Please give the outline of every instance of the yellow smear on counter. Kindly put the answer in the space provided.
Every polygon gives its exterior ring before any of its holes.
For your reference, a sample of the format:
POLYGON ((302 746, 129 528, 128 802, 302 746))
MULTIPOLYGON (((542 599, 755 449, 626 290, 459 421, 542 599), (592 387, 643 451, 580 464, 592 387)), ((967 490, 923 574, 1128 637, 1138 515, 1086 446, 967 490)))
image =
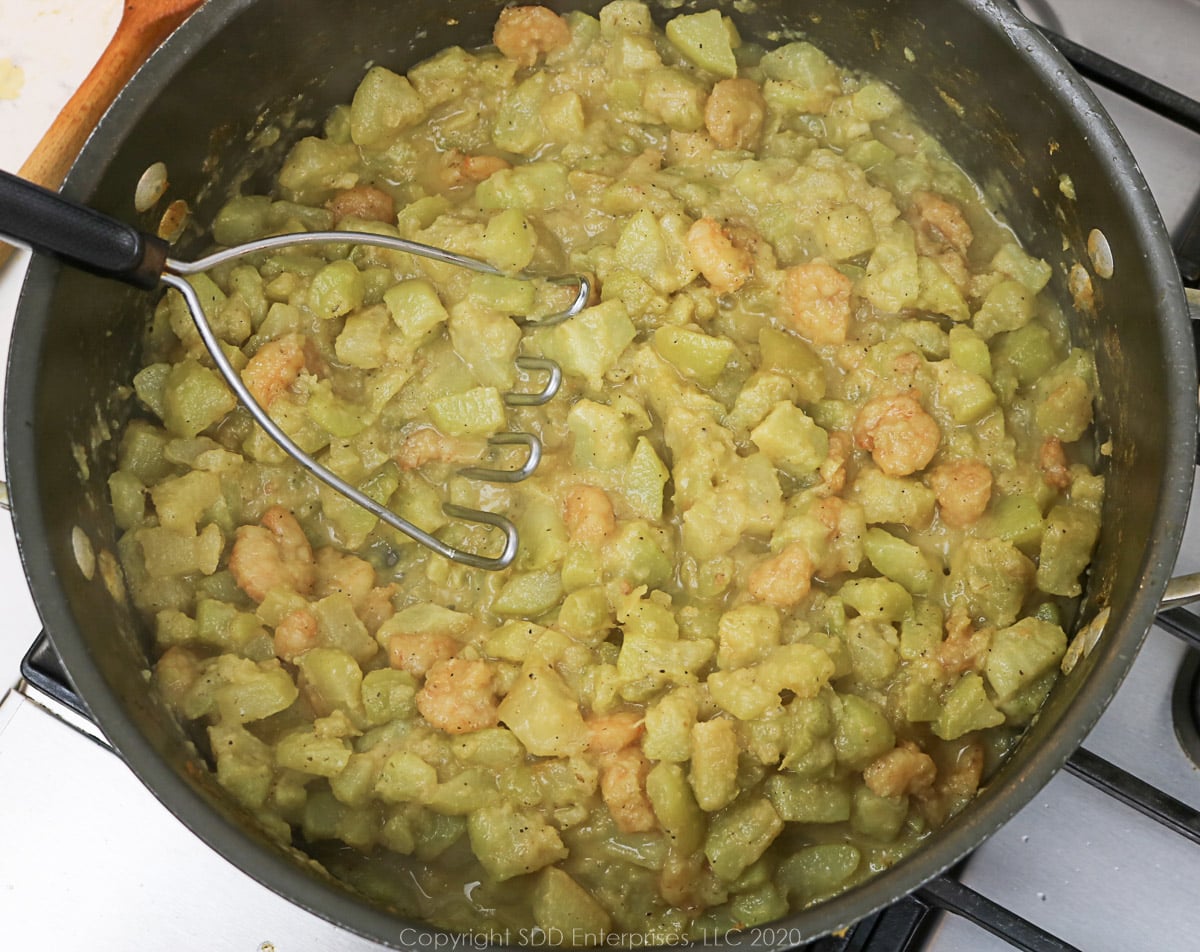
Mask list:
POLYGON ((25 75, 23 69, 9 58, 0 58, 0 100, 13 100, 19 97, 25 82, 25 75))

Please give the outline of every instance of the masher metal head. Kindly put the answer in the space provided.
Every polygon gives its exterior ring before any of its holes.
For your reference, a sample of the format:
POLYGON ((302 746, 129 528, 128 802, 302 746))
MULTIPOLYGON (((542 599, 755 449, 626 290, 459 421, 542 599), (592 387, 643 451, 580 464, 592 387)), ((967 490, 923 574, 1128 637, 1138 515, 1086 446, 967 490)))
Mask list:
MULTIPOLYGON (((346 243, 377 246, 492 275, 503 275, 500 270, 480 260, 397 237, 357 231, 327 231, 276 235, 223 249, 190 262, 169 257, 165 241, 0 170, 0 235, 89 271, 150 290, 165 284, 181 293, 198 332, 220 375, 255 421, 284 452, 311 476, 420 544, 459 564, 495 571, 510 566, 520 544, 515 524, 502 514, 445 503, 442 510, 451 518, 497 528, 506 538, 500 555, 489 556, 451 546, 392 511, 328 469, 296 444, 257 401, 227 357, 204 312, 200 298, 186 278, 230 261, 271 250, 300 245, 346 243)), ((519 445, 528 448, 525 463, 513 470, 470 467, 459 471, 462 476, 473 479, 512 483, 530 477, 541 463, 542 445, 536 435, 520 431, 496 434, 488 441, 491 446, 519 445)), ((562 383, 561 368, 545 358, 517 357, 517 366, 527 373, 543 373, 547 380, 541 391, 505 393, 504 400, 508 406, 539 406, 554 398, 562 383)), ((576 315, 586 306, 593 286, 586 275, 542 278, 522 272, 514 277, 578 288, 568 308, 536 319, 514 318, 520 325, 551 327, 576 315)))

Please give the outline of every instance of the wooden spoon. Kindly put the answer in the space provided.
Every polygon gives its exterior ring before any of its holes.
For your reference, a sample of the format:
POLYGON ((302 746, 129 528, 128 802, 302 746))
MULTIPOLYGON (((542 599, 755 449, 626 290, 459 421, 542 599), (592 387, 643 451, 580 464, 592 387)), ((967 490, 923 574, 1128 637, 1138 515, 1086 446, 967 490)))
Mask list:
MULTIPOLYGON (((67 103, 18 172, 21 177, 50 189, 57 190, 86 140, 116 96, 151 53, 203 0, 126 0, 123 13, 114 36, 82 84, 67 103)), ((0 243, 0 267, 4 264, 13 249, 0 243)))

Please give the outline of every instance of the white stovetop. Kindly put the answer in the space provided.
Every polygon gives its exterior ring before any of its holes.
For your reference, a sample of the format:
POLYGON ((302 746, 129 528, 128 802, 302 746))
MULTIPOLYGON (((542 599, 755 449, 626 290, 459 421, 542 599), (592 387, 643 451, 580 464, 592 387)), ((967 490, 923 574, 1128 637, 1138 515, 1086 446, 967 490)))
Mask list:
MULTIPOLYGON (((152 799, 115 756, 46 714, 36 703, 15 692, 0 704, 0 949, 52 948, 61 952, 158 949, 245 952, 368 952, 377 948, 302 912, 256 884, 207 849, 152 799)), ((1200 904, 1194 900, 1200 877, 1200 849, 1098 794, 1082 782, 1062 774, 970 859, 963 878, 968 884, 1089 952, 1138 952, 1149 948, 1200 949, 1200 904)), ((99 54, 120 19, 121 0, 0 0, 0 97, 10 90, 11 63, 20 68, 25 82, 12 99, 0 98, 0 169, 16 171, 99 54)), ((1050 7, 1062 14, 1066 34, 1200 98, 1196 43, 1200 38, 1199 0, 1024 0, 1023 8, 1038 15, 1050 7)), ((1170 685, 1183 648, 1156 629, 1121 693, 1086 744, 1200 809, 1200 776, 1175 748, 1169 725, 1170 685)), ((1200 140, 1175 128, 1140 137, 1157 123, 1137 108, 1103 95, 1131 142, 1170 225, 1175 226, 1200 186, 1200 140)), ((40 627, 24 581, 10 525, 0 515, 0 699, 17 678, 18 662, 40 627)), ((1003 952, 1011 947, 958 919, 938 924, 924 949, 940 952, 1003 952)), ((5 354, 27 253, 19 252, 0 272, 0 354, 5 354)), ((1192 519, 1179 570, 1200 570, 1200 519, 1192 519)))

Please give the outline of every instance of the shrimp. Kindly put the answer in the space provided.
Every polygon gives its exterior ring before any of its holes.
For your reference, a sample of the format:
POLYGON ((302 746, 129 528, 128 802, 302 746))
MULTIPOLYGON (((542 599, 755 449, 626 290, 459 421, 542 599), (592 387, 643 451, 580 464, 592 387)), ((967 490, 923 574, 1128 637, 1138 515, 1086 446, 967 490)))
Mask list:
POLYGON ((486 155, 468 155, 454 148, 446 153, 439 176, 441 182, 445 187, 450 188, 470 183, 482 182, 499 170, 511 168, 511 164, 506 160, 498 156, 486 155))
POLYGON ((427 673, 424 685, 415 697, 419 712, 431 726, 453 734, 467 733, 495 726, 499 720, 494 671, 486 661, 452 658, 435 663, 427 673))
POLYGON ((658 828, 658 821, 646 792, 646 778, 650 769, 650 762, 639 748, 631 746, 605 756, 601 767, 600 788, 602 796, 618 829, 625 833, 649 832, 658 828))
POLYGON ((523 68, 536 64, 539 56, 567 46, 571 41, 571 31, 565 19, 547 8, 539 6, 514 6, 501 11, 493 33, 493 42, 504 56, 515 61, 523 68))
POLYGON ((392 599, 400 588, 395 582, 387 585, 373 588, 356 608, 356 613, 367 629, 370 634, 374 635, 378 630, 396 611, 392 599))
POLYGON ((564 521, 572 541, 590 545, 602 543, 615 531, 615 516, 612 502, 603 490, 589 485, 578 485, 567 494, 563 507, 564 521))
POLYGON ((355 556, 343 553, 332 547, 326 547, 317 551, 315 562, 316 572, 314 593, 318 598, 338 593, 347 595, 357 610, 376 585, 375 569, 366 561, 355 556))
POLYGON ((284 337, 263 344, 250 359, 241 374, 243 381, 257 402, 264 408, 269 408, 272 402, 295 382, 305 365, 305 338, 299 334, 290 334, 284 337))
POLYGON ((587 746, 588 750, 603 754, 614 753, 637 742, 644 730, 644 720, 640 714, 633 712, 618 712, 613 714, 593 717, 586 721, 589 734, 587 746))
POLYGON ((958 206, 940 196, 930 192, 914 192, 910 215, 919 237, 925 239, 926 250, 933 251, 943 247, 949 247, 964 257, 973 241, 972 231, 958 206))
POLYGON ((274 650, 277 657, 293 664, 301 654, 317 646, 318 642, 318 624, 316 616, 309 609, 296 609, 285 615, 274 628, 274 650))
POLYGON ((806 546, 799 542, 792 542, 776 555, 769 557, 757 565, 750 573, 747 580, 748 591, 757 600, 778 608, 789 609, 800 603, 810 592, 814 566, 806 546))
POLYGON ((937 659, 946 673, 952 675, 981 670, 991 644, 993 628, 976 629, 964 601, 958 599, 953 606, 945 624, 947 636, 937 649, 937 659))
POLYGON ((242 526, 238 528, 228 565, 237 585, 255 601, 261 602, 272 589, 282 588, 306 595, 312 591, 316 576, 312 549, 302 529, 293 515, 281 506, 273 506, 263 515, 259 526, 242 526))
POLYGON ((1060 490, 1065 490, 1069 488, 1072 482, 1061 440, 1057 437, 1050 436, 1039 447, 1038 464, 1046 484, 1060 490))
POLYGON ((923 469, 932 459, 940 445, 941 433, 936 421, 922 408, 917 390, 911 390, 906 393, 870 399, 859 411, 854 424, 854 434, 857 445, 870 452, 877 466, 888 476, 906 476, 923 469))
POLYGON ((977 522, 987 508, 991 496, 993 481, 992 473, 988 466, 980 460, 968 459, 941 464, 929 472, 927 481, 935 494, 942 519, 946 524, 954 528, 964 528, 977 522))
POLYGON ((936 779, 937 771, 935 760, 910 741, 905 742, 878 758, 864 769, 863 778, 866 785, 875 795, 882 797, 893 797, 916 793, 929 789, 936 779))
POLYGON ((985 756, 983 745, 976 743, 970 743, 961 749, 955 762, 949 770, 944 770, 933 786, 916 793, 914 798, 926 820, 934 826, 938 826, 975 796, 982 778, 985 756))
POLYGON ((853 441, 850 435, 842 431, 829 431, 829 450, 826 458, 818 468, 818 473, 822 480, 822 492, 836 496, 843 491, 847 479, 846 464, 853 450, 853 441))
POLYGON ((709 135, 720 149, 754 150, 760 144, 766 111, 766 104, 758 83, 746 78, 724 79, 716 83, 705 105, 704 116, 705 127, 709 135))
POLYGON ((339 191, 326 204, 326 208, 333 214, 333 223, 335 227, 345 218, 354 218, 395 224, 396 218, 394 199, 390 194, 374 186, 361 185, 339 191))
POLYGON ((802 336, 817 344, 843 344, 846 340, 852 315, 850 302, 853 283, 851 279, 826 262, 814 261, 789 268, 784 272, 784 295, 788 311, 788 321, 793 329, 802 336))
POLYGON ((713 218, 701 218, 692 225, 686 236, 686 248, 691 261, 718 294, 732 293, 742 287, 753 273, 754 260, 751 252, 735 246, 730 234, 713 218))
POLYGON ((411 673, 417 677, 424 677, 436 664, 453 659, 462 646, 455 638, 443 633, 413 632, 402 632, 391 636, 387 644, 390 667, 411 673))
POLYGON ((478 449, 462 441, 449 437, 430 427, 422 427, 411 432, 404 439, 394 457, 399 466, 405 470, 417 469, 430 462, 462 462, 477 459, 480 454, 478 449))

